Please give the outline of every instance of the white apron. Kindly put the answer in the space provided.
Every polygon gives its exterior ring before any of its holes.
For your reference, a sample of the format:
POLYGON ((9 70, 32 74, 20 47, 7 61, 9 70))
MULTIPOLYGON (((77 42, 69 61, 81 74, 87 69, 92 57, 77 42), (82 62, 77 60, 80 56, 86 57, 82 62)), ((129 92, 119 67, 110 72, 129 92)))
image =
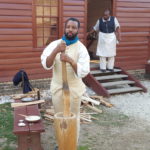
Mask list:
POLYGON ((116 42, 116 37, 115 33, 105 33, 99 32, 98 42, 97 46, 97 50, 96 55, 98 56, 107 57, 111 57, 116 56, 116 44, 117 40, 116 42))

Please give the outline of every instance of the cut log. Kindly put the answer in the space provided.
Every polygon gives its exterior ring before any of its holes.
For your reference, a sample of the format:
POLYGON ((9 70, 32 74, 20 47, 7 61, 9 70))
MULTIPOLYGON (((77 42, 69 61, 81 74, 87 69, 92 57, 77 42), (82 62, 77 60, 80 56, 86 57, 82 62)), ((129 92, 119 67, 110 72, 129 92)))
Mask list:
POLYGON ((114 105, 108 102, 104 101, 102 96, 91 96, 91 98, 95 98, 100 100, 101 104, 102 104, 108 107, 112 107, 114 105))
POLYGON ((44 103, 46 101, 44 100, 40 100, 31 102, 21 103, 11 103, 11 107, 15 108, 16 107, 24 106, 36 104, 44 103))
POLYGON ((93 110, 99 113, 102 113, 102 110, 99 109, 90 105, 83 101, 81 101, 85 104, 84 105, 93 110))
POLYGON ((100 105, 100 101, 98 101, 86 96, 82 96, 81 100, 86 100, 84 101, 90 102, 96 105, 100 105))

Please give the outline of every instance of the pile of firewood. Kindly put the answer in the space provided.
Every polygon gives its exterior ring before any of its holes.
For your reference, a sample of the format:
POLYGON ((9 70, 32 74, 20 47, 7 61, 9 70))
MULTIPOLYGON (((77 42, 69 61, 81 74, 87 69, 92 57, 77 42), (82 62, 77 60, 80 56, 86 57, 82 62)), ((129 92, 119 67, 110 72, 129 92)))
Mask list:
MULTIPOLYGON (((80 117, 81 123, 89 123, 93 121, 91 120, 98 120, 98 118, 92 116, 92 115, 96 115, 97 114, 102 113, 102 110, 101 110, 94 105, 100 106, 99 105, 101 104, 106 106, 107 107, 112 107, 113 105, 104 100, 102 96, 91 96, 89 97, 88 95, 84 95, 83 97, 82 95, 82 104, 80 110, 80 117), (87 108, 92 110, 92 112, 85 112, 84 108, 86 108, 87 106, 87 108)), ((54 120, 54 109, 52 105, 50 108, 45 110, 44 113, 44 117, 45 119, 53 122, 54 120)))

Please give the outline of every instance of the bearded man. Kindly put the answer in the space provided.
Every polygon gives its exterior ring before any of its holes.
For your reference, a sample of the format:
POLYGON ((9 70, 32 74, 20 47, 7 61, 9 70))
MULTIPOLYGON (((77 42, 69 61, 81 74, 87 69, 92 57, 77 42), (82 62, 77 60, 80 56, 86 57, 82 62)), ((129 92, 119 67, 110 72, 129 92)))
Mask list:
POLYGON ((80 121, 80 110, 81 98, 84 93, 86 89, 84 83, 82 82, 82 78, 86 76, 89 72, 90 71, 89 62, 89 56, 86 48, 79 40, 77 35, 78 35, 79 28, 80 26, 80 22, 75 18, 69 18, 65 23, 65 28, 63 38, 55 41, 54 41, 47 46, 44 50, 41 56, 41 62, 44 68, 48 70, 53 69, 53 76, 52 78, 50 90, 52 95, 52 100, 54 107, 55 113, 59 112, 63 112, 64 104, 63 105, 62 87, 63 83, 62 82, 62 61, 66 62, 67 74, 67 79, 70 92, 70 98, 71 112, 73 112, 77 117, 77 137, 79 137, 80 121))

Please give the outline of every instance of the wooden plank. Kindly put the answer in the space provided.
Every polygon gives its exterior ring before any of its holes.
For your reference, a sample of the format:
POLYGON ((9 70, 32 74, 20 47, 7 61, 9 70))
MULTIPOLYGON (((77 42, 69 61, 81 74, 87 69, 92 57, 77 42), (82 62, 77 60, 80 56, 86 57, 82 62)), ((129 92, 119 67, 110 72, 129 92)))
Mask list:
POLYGON ((117 2, 134 2, 135 3, 140 2, 144 3, 148 2, 149 4, 149 0, 117 0, 117 2))
POLYGON ((149 18, 150 16, 150 14, 148 13, 129 13, 125 12, 127 13, 117 12, 116 15, 118 17, 136 17, 134 18, 144 17, 142 16, 149 18))
POLYGON ((10 3, 19 4, 32 4, 32 0, 20 0, 22 1, 18 0, 12 0, 14 1, 10 0, 0 0, 0 3, 7 3, 12 4, 10 3))
POLYGON ((27 23, 28 22, 32 22, 32 17, 30 16, 23 16, 25 17, 19 16, 0 16, 0 22, 26 22, 27 23))
POLYGON ((121 30, 123 32, 143 32, 150 31, 149 27, 122 27, 121 30))
POLYGON ((142 17, 140 18, 141 17, 137 18, 131 17, 133 18, 129 17, 122 17, 124 18, 120 17, 119 16, 119 20, 118 18, 119 22, 123 22, 121 23, 126 22, 133 22, 138 23, 143 22, 147 22, 149 18, 145 18, 147 17, 143 18, 142 17))
MULTIPOLYGON (((96 74, 104 73, 102 74, 105 74, 109 73, 111 72, 107 70, 106 72, 103 72, 99 70, 93 70, 89 72, 93 75, 96 74)), ((113 73, 114 72, 120 72, 122 70, 118 69, 114 69, 113 73)))
POLYGON ((0 65, 4 65, 17 64, 23 64, 36 63, 40 63, 40 61, 39 57, 35 58, 28 58, 14 59, 9 59, 9 61, 4 59, 2 60, 0 60, 0 65))
POLYGON ((32 29, 0 29, 1 36, 2 35, 13 35, 11 34, 16 35, 20 35, 18 34, 24 35, 28 35, 32 34, 32 29))
POLYGON ((24 46, 28 47, 33 45, 32 41, 18 41, 20 42, 16 41, 1 41, 0 43, 0 47, 16 47, 14 46, 18 47, 16 46, 20 47, 19 46, 25 47, 24 46))
POLYGON ((64 14, 64 16, 68 17, 72 17, 70 16, 75 17, 84 17, 84 12, 78 12, 74 13, 73 11, 65 11, 64 14))
POLYGON ((125 22, 127 23, 120 23, 123 28, 124 26, 127 27, 149 27, 150 25, 150 23, 149 22, 135 23, 131 23, 125 22))
POLYGON ((122 42, 117 46, 121 47, 125 47, 123 46, 127 47, 128 45, 128 47, 133 46, 144 46, 149 44, 149 42, 147 41, 141 41, 143 42, 137 41, 139 42, 122 42))
MULTIPOLYGON (((119 14, 121 12, 134 13, 132 12, 137 13, 150 13, 150 9, 148 8, 139 8, 133 7, 135 8, 121 7, 117 7, 116 10, 119 14)), ((144 15, 144 17, 145 17, 145 16, 144 15)))
POLYGON ((0 28, 32 28, 32 23, 12 23, 4 22, 0 22, 0 28))
POLYGON ((0 9, 9 9, 13 10, 11 9, 16 10, 20 10, 18 9, 25 10, 31 10, 32 8, 32 7, 31 3, 27 5, 28 4, 18 4, 4 3, 0 3, 0 9))
POLYGON ((118 61, 117 57, 115 63, 117 66, 123 66, 123 69, 126 65, 128 68, 132 68, 134 66, 143 66, 144 64, 144 67, 147 62, 147 60, 138 60, 134 61, 136 60, 131 60, 127 62, 121 60, 121 59, 118 61), (131 64, 132 64, 132 65, 131 66, 131 64))
POLYGON ((33 36, 31 35, 14 35, 16 36, 12 35, 0 35, 0 41, 22 41, 33 40, 33 36))
POLYGON ((125 93, 130 92, 142 91, 142 88, 136 87, 127 87, 129 88, 125 88, 111 89, 107 91, 111 94, 125 93))
POLYGON ((14 120, 13 133, 15 134, 20 133, 24 133, 28 134, 29 133, 29 129, 28 125, 23 127, 20 127, 18 126, 19 120, 24 120, 24 117, 17 114, 26 114, 26 110, 25 107, 17 107, 19 108, 14 108, 14 120))
MULTIPOLYGON (((48 73, 48 71, 43 69, 42 67, 40 68, 38 68, 26 69, 26 73, 31 75, 34 74, 39 74, 44 73, 42 74, 47 73, 48 73)), ((14 70, 10 71, 8 70, 4 72, 3 71, 0 75, 0 77, 2 77, 7 76, 5 77, 10 76, 14 77, 13 76, 21 69, 23 68, 21 68, 18 70, 14 70)))
POLYGON ((97 80, 103 80, 116 79, 127 78, 128 76, 123 74, 117 74, 119 75, 114 75, 100 76, 94 78, 97 80))
POLYGON ((63 0, 63 4, 61 5, 65 6, 69 5, 70 6, 83 6, 84 5, 84 1, 71 0, 67 1, 69 0, 63 0))
POLYGON ((135 51, 137 50, 131 51, 118 51, 117 54, 118 58, 119 56, 123 56, 127 57, 131 56, 138 57, 136 56, 146 57, 148 54, 148 49, 147 49, 143 51, 142 52, 142 48, 141 51, 135 51))
POLYGON ((63 11, 84 11, 84 7, 82 6, 64 6, 63 9, 63 11))
POLYGON ((119 47, 118 45, 117 50, 120 51, 122 50, 123 51, 141 51, 143 48, 143 50, 147 50, 148 49, 148 45, 141 46, 129 47, 128 45, 125 47, 119 47))
POLYGON ((100 83, 101 82, 99 82, 90 74, 89 74, 84 78, 83 79, 83 80, 86 85, 91 87, 94 91, 96 93, 99 95, 109 97, 110 96, 108 92, 100 83))
POLYGON ((119 60, 122 61, 126 62, 134 60, 134 61, 139 59, 144 61, 145 60, 149 59, 148 58, 148 56, 146 55, 142 56, 138 55, 139 56, 125 56, 117 57, 118 62, 119 60))
POLYGON ((131 8, 129 7, 136 8, 150 8, 150 7, 149 3, 145 3, 141 2, 142 3, 138 2, 134 3, 135 2, 125 2, 127 1, 119 2, 119 0, 116 4, 116 7, 127 7, 131 8))
POLYGON ((145 36, 140 37, 136 36, 133 37, 129 36, 122 36, 122 40, 121 38, 122 41, 120 42, 139 42, 146 41, 144 42, 148 41, 148 37, 143 37, 145 36))
POLYGON ((37 68, 41 68, 42 67, 41 63, 33 63, 31 64, 18 64, 20 65, 16 64, 4 65, 0 65, 0 70, 6 71, 10 70, 8 71, 13 70, 20 70, 22 68, 26 70, 27 69, 37 68))
POLYGON ((125 36, 129 37, 130 36, 134 37, 135 36, 137 37, 141 37, 145 36, 146 37, 150 35, 150 32, 123 32, 122 31, 121 36, 125 37, 125 36))
POLYGON ((0 53, 17 53, 28 52, 32 51, 33 48, 31 47, 0 47, 0 53))
MULTIPOLYGON (((78 20, 81 22, 85 22, 85 19, 82 17, 78 17, 78 20)), ((63 18, 63 22, 64 22, 71 17, 68 17, 64 16, 63 18)))
POLYGON ((123 81, 119 81, 111 82, 101 83, 103 87, 104 85, 105 89, 106 87, 110 87, 119 85, 130 84, 134 84, 136 82, 129 80, 121 80, 123 81))
POLYGON ((39 57, 40 58, 41 53, 39 52, 26 52, 22 53, 6 53, 0 54, 0 59, 5 59, 3 58, 8 59, 12 59, 25 58, 31 58, 32 57, 33 59, 33 55, 35 57, 39 57))
MULTIPOLYGON (((42 118, 39 122, 38 120, 38 123, 33 123, 33 125, 31 126, 29 126, 30 132, 44 132, 45 131, 44 128, 42 121, 42 118)), ((36 115, 41 116, 38 109, 38 105, 29 105, 31 106, 27 106, 27 111, 28 115, 36 115)))
POLYGON ((6 16, 4 15, 9 16, 32 16, 32 11, 26 10, 12 10, 14 11, 10 10, 6 10, 0 9, 0 14, 6 16))
MULTIPOLYGON (((29 75, 29 79, 35 79, 33 80, 38 79, 49 78, 53 77, 52 76, 51 72, 46 73, 42 73, 42 72, 38 74, 34 74, 30 75, 29 73, 28 77, 29 75)), ((5 82, 12 81, 14 74, 10 76, 5 76, 1 77, 0 75, 0 80, 1 82, 5 82)))

